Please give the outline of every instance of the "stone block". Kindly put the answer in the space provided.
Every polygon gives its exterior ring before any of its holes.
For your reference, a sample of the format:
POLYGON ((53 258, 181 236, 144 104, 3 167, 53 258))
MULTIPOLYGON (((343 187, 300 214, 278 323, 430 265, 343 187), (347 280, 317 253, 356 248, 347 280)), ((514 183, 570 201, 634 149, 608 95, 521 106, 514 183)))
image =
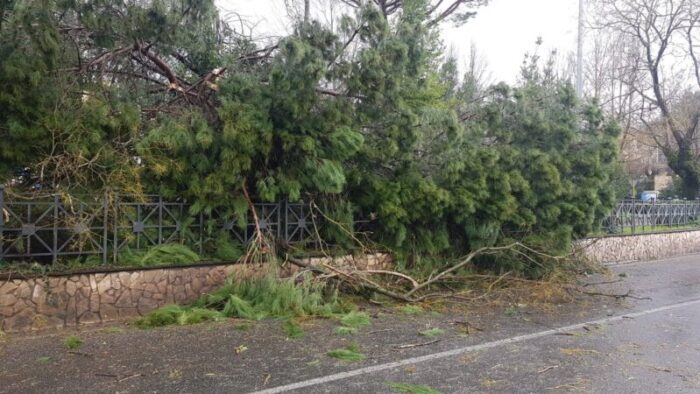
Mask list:
POLYGON ((7 332, 14 332, 23 331, 29 328, 31 328, 35 314, 33 310, 26 309, 8 318, 5 318, 3 322, 3 329, 7 332))
POLYGON ((149 312, 158 308, 161 304, 157 300, 150 298, 144 297, 140 298, 137 306, 137 310, 139 315, 143 315, 149 312))
POLYGON ((136 307, 128 307, 126 308, 120 308, 118 309, 118 313, 119 319, 132 318, 139 316, 140 316, 136 307))
POLYGON ((119 317, 119 308, 112 304, 106 304, 101 304, 99 313, 101 321, 105 322, 117 320, 119 317))
POLYGON ((103 275, 103 278, 97 282, 97 293, 102 294, 111 289, 112 289, 112 283, 111 276, 109 275, 103 275))
POLYGON ((4 318, 9 317, 13 315, 13 307, 11 306, 0 306, 0 318, 4 318))
POLYGON ((4 281, 0 281, 0 296, 8 294, 13 294, 17 290, 18 284, 13 281, 6 281, 2 280, 4 281))
POLYGON ((10 307, 14 305, 17 301, 17 297, 14 294, 10 293, 6 293, 8 294, 4 294, 0 295, 0 307, 10 307))
POLYGON ((73 296, 75 295, 78 288, 78 283, 74 281, 68 280, 65 285, 65 290, 68 295, 73 296))
POLYGON ((84 312, 78 317, 78 324, 86 324, 99 323, 100 321, 100 317, 98 313, 89 310, 84 312))
POLYGON ((35 280, 31 279, 33 280, 30 280, 22 281, 18 287, 17 291, 15 293, 18 299, 31 299, 32 291, 33 293, 33 288, 35 284, 35 280))
POLYGON ((65 312, 64 317, 64 322, 66 326, 72 326, 77 325, 77 317, 78 315, 77 310, 76 301, 75 297, 71 297, 66 304, 65 312))
POLYGON ((114 305, 120 308, 130 307, 134 305, 133 304, 131 294, 131 290, 129 289, 124 289, 120 295, 118 297, 114 305))

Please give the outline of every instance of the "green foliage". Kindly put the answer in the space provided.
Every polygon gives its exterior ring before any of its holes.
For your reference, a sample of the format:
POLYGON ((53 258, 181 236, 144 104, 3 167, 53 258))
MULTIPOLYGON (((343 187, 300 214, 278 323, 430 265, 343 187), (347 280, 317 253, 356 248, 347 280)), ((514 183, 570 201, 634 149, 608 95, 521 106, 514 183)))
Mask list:
POLYGON ((284 318, 310 316, 330 317, 334 314, 343 312, 345 308, 339 299, 335 290, 327 291, 323 283, 313 283, 310 279, 297 284, 291 279, 280 279, 270 275, 261 278, 249 279, 238 281, 232 280, 220 289, 199 299, 194 305, 202 307, 220 306, 224 316, 231 317, 239 317, 254 320, 259 320, 265 318, 284 318))
POLYGON ((436 390, 426 386, 404 383, 388 382, 386 385, 390 388, 396 392, 400 393, 421 394, 440 394, 440 392, 436 390))
POLYGON ((67 337, 64 340, 64 345, 67 349, 72 350, 74 350, 80 348, 83 344, 83 343, 82 339, 77 336, 72 335, 67 337))
POLYGON ((291 320, 287 320, 283 325, 284 330, 287 336, 290 338, 294 339, 299 338, 304 336, 304 332, 302 328, 291 320))
POLYGON ((366 356, 360 352, 359 346, 356 344, 350 344, 344 348, 336 349, 331 351, 327 353, 328 356, 346 362, 357 362, 365 360, 366 356))
POLYGON ((135 322, 136 326, 143 329, 159 327, 170 325, 184 325, 201 323, 207 321, 213 321, 218 320, 223 317, 220 312, 204 308, 190 307, 186 307, 175 305, 167 305, 148 314, 135 322))
POLYGON ((369 325, 370 323, 369 314, 368 316, 365 312, 351 311, 339 317, 340 322, 341 326, 335 328, 334 332, 339 335, 353 335, 357 333, 358 329, 369 325))
POLYGON ((298 284, 291 279, 282 279, 269 275, 261 278, 250 278, 238 281, 231 279, 222 288, 203 296, 191 305, 187 306, 168 305, 151 312, 135 323, 138 327, 147 328, 178 324, 191 324, 228 317, 235 317, 253 320, 259 320, 267 318, 283 318, 287 319, 306 316, 327 317, 346 312, 347 307, 339 300, 335 290, 328 291, 323 284, 312 283, 310 279, 298 284))
POLYGON ((163 244, 150 248, 139 261, 142 266, 151 266, 167 264, 174 265, 190 264, 201 260, 200 256, 184 245, 176 244, 163 244))
MULTIPOLYGON (((593 232, 622 190, 622 176, 615 166, 618 128, 604 117, 597 102, 580 102, 570 84, 556 76, 551 61, 542 65, 538 56, 527 57, 517 86, 497 85, 486 90, 473 74, 459 81, 455 59, 444 55, 437 25, 431 20, 428 1, 402 1, 401 10, 389 18, 371 3, 344 12, 338 24, 302 23, 269 50, 258 47, 221 21, 213 1, 139 2, 16 0, 2 5, 0 32, 0 140, 0 178, 7 180, 18 167, 26 167, 48 185, 70 192, 118 188, 132 193, 155 192, 192 203, 190 214, 211 214, 245 228, 248 224, 247 191, 255 201, 314 200, 331 219, 345 227, 327 226, 319 231, 327 240, 347 249, 357 244, 348 234, 355 219, 372 219, 372 230, 367 236, 377 247, 394 252, 403 268, 429 275, 448 261, 481 247, 521 241, 551 254, 568 252, 571 240, 593 232)), ((312 285, 274 282, 229 286, 206 301, 224 315, 258 319, 271 316, 330 315, 335 310, 312 285)), ((535 255, 508 254, 477 259, 477 266, 496 271, 515 270, 536 278, 552 270, 556 262, 535 255)), ((237 261, 244 249, 213 223, 202 243, 206 256, 237 261)), ((123 256, 138 265, 191 262, 200 258, 186 249, 169 245, 140 254, 123 256)), ((673 165, 688 162, 681 156, 668 160, 673 165)), ((465 21, 469 13, 456 16, 465 21)))
POLYGON ((353 335, 357 333, 358 329, 353 327, 339 326, 334 329, 334 333, 338 335, 345 336, 353 335))
POLYGON ((234 327, 236 330, 241 331, 249 331, 252 327, 252 325, 244 323, 243 324, 239 324, 234 327))
POLYGON ((340 322, 343 326, 357 329, 366 326, 370 324, 369 315, 364 312, 351 311, 346 314, 340 318, 340 322))
POLYGON ((438 328, 432 328, 430 329, 424 330, 419 332, 420 336, 433 337, 443 335, 445 332, 445 330, 438 328))
POLYGON ((417 305, 416 305, 406 304, 408 305, 403 305, 399 307, 399 310, 403 313, 407 315, 418 315, 423 313, 424 312, 423 308, 417 305))

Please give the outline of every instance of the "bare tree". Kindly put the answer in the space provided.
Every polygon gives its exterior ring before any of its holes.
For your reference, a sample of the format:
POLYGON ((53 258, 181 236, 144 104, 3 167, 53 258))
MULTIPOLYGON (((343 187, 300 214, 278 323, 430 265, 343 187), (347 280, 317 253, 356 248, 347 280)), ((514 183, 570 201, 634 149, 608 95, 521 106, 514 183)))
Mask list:
POLYGON ((695 198, 700 188, 700 159, 696 145, 697 131, 700 120, 700 107, 684 106, 684 110, 676 109, 692 95, 692 91, 700 89, 700 74, 697 54, 700 29, 699 14, 700 6, 696 0, 597 0, 594 4, 596 20, 593 27, 604 34, 605 39, 597 43, 589 62, 590 88, 594 95, 601 97, 609 112, 613 113, 627 131, 644 132, 665 155, 669 166, 682 180, 684 197, 695 198))

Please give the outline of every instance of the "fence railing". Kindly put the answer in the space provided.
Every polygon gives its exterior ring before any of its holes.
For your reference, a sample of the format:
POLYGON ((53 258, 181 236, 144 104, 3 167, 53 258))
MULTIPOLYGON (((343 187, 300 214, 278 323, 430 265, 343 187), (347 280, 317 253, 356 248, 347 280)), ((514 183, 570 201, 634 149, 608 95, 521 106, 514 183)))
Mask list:
POLYGON ((604 231, 611 234, 663 231, 696 227, 700 228, 700 201, 660 201, 642 202, 638 200, 624 200, 619 202, 609 216, 603 221, 602 226, 604 231))
MULTIPOLYGON (((192 215, 188 203, 167 201, 158 195, 134 196, 114 194, 99 196, 80 196, 62 197, 58 195, 21 197, 15 195, 11 198, 5 193, 4 186, 0 184, 0 261, 20 260, 53 263, 59 260, 85 256, 95 256, 103 262, 117 261, 119 254, 127 250, 144 250, 154 246, 170 243, 183 243, 202 254, 213 233, 226 232, 231 240, 246 244, 253 238, 255 227, 251 212, 243 224, 232 215, 216 212, 209 215, 200 214, 192 215)), ((319 243, 317 230, 320 220, 314 216, 307 204, 282 201, 275 203, 254 203, 260 228, 265 234, 292 244, 319 243)))

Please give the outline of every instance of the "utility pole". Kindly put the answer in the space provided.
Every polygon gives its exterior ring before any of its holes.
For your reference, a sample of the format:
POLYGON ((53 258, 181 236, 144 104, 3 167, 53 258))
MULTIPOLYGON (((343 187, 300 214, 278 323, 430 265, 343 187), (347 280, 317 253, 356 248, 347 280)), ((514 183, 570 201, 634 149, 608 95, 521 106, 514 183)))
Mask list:
POLYGON ((584 23, 584 0, 579 0, 578 27, 577 57, 576 85, 576 89, 578 97, 581 98, 583 97, 583 84, 584 86, 583 77, 583 45, 584 23))

